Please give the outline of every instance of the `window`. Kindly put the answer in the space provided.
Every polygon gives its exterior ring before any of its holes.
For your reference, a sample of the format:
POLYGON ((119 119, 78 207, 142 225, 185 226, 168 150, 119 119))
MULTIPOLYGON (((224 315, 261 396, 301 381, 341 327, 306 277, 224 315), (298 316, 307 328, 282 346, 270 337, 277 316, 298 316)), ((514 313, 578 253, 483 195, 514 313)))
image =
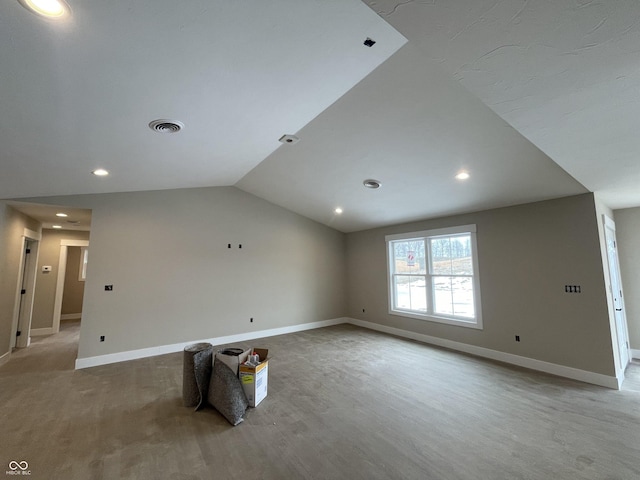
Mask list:
POLYGON ((78 281, 86 281, 86 276, 88 257, 88 247, 80 247, 81 249, 80 259, 79 266, 79 272, 78 281))
POLYGON ((475 328, 482 328, 476 247, 475 224, 458 227, 387 236, 389 275, 389 309, 391 314, 475 328))

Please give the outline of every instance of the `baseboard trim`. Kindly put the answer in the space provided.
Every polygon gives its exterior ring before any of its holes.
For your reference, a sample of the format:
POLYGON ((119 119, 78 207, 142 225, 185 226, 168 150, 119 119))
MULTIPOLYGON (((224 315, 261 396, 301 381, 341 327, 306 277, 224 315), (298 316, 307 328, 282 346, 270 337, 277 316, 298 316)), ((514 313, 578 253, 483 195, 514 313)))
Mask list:
POLYGON ((60 320, 70 320, 81 319, 82 313, 72 313, 70 314, 63 314, 60 316, 60 320))
POLYGON ((640 360, 640 350, 636 349, 630 349, 631 355, 633 359, 637 359, 640 360))
MULTIPOLYGON (((342 317, 328 320, 225 336, 195 340, 173 344, 83 358, 78 358, 75 363, 75 369, 81 369, 183 351, 186 346, 193 343, 206 342, 216 345, 221 345, 298 332, 347 323, 364 328, 418 341, 481 357, 490 359, 583 382, 608 388, 619 390, 622 382, 618 377, 605 375, 525 357, 449 340, 370 322, 347 317, 342 317)), ((635 358, 640 358, 640 350, 631 350, 635 358)))
POLYGON ((478 356, 530 369, 613 389, 620 390, 620 382, 617 377, 605 375, 556 364, 480 347, 422 334, 348 317, 347 322, 357 326, 419 341, 478 356))
POLYGON ((47 328, 30 329, 30 333, 29 331, 30 336, 37 336, 50 335, 55 333, 53 327, 49 327, 47 328))
POLYGON ((348 319, 344 318, 338 318, 327 320, 307 323, 258 331, 212 338, 195 340, 173 344, 115 353, 83 358, 78 358, 75 363, 75 369, 81 369, 132 360, 183 351, 186 346, 194 343, 207 342, 216 345, 222 345, 273 336, 299 332, 314 329, 346 323, 348 323, 348 319))
POLYGON ((4 354, 0 356, 0 366, 6 364, 10 359, 11 355, 11 351, 9 351, 4 354))

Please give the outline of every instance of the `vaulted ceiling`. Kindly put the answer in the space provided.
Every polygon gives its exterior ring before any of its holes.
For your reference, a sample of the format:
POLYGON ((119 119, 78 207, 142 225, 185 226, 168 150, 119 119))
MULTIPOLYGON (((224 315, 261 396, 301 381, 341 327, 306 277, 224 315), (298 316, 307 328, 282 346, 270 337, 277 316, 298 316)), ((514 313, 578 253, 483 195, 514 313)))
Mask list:
POLYGON ((640 205, 640 163, 634 160, 640 141, 633 131, 636 105, 640 99, 640 5, 636 2, 476 0, 418 1, 358 0, 245 2, 144 0, 133 2, 68 1, 72 15, 56 22, 28 12, 17 0, 0 3, 0 199, 209 186, 231 185, 345 232, 411 220, 510 205, 594 191, 613 209, 640 205), (171 119, 185 124, 180 133, 157 133, 147 126, 154 119, 171 119), (383 184, 378 190, 366 189, 361 182, 372 177, 383 184), (101 166, 112 174, 98 179, 90 173, 101 166), (277 141, 287 133, 301 140, 290 144, 277 141), (471 175, 465 182, 454 178, 462 169, 471 175), (376 44, 363 45, 368 37, 376 44))

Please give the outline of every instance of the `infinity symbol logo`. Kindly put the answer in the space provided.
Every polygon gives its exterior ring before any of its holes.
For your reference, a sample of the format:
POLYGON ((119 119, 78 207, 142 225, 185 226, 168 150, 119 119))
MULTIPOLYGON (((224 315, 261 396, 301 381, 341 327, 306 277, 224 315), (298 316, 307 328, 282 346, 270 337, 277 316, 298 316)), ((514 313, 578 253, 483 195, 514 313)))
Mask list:
POLYGON ((29 465, 28 465, 27 461, 18 462, 16 461, 11 461, 8 465, 10 469, 15 471, 19 469, 25 471, 23 470, 27 470, 29 465))

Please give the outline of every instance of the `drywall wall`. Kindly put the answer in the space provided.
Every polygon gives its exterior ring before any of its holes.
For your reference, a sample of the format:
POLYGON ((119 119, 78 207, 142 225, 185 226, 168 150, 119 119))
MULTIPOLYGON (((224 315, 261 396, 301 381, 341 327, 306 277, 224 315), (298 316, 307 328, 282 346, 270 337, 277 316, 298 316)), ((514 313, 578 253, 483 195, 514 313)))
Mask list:
POLYGON ((81 247, 76 247, 70 246, 68 249, 66 271, 64 282, 64 289, 62 301, 62 315, 80 315, 82 311, 82 306, 85 281, 80 279, 81 247))
POLYGON ((640 229, 640 208, 630 208, 615 211, 616 233, 621 274, 624 293, 624 303, 626 312, 630 345, 631 349, 640 350, 640 229))
MULTIPOLYGON (((84 240, 89 240, 89 232, 82 231, 43 229, 40 246, 32 322, 31 329, 48 329, 53 328, 54 309, 61 243, 63 239, 84 240), (51 272, 42 272, 42 266, 52 266, 51 272)), ((77 279, 77 266, 75 274, 77 279)), ((75 273, 71 272, 71 276, 75 273)))
POLYGON ((78 359, 113 353, 325 320, 344 316, 346 308, 345 235, 232 187, 204 188, 130 193, 41 198, 36 202, 92 208, 91 242, 78 359), (105 292, 105 285, 113 285, 113 291, 105 292), (98 342, 101 335, 105 335, 105 343, 98 342))
POLYGON ((352 233, 347 235, 347 267, 350 317, 431 336, 610 376, 615 372, 594 199, 592 193, 567 198, 352 233), (387 272, 385 235, 462 225, 477 224, 478 259, 484 328, 479 330, 395 316, 388 313, 387 272), (566 294, 564 288, 566 284, 582 286, 582 294, 566 294), (515 335, 520 335, 521 342, 515 342, 515 335))
POLYGON ((24 229, 40 232, 41 226, 39 222, 17 211, 4 202, 0 201, 0 359, 10 352, 11 337, 15 332, 11 332, 13 320, 15 300, 20 269, 20 255, 24 240, 24 229))

